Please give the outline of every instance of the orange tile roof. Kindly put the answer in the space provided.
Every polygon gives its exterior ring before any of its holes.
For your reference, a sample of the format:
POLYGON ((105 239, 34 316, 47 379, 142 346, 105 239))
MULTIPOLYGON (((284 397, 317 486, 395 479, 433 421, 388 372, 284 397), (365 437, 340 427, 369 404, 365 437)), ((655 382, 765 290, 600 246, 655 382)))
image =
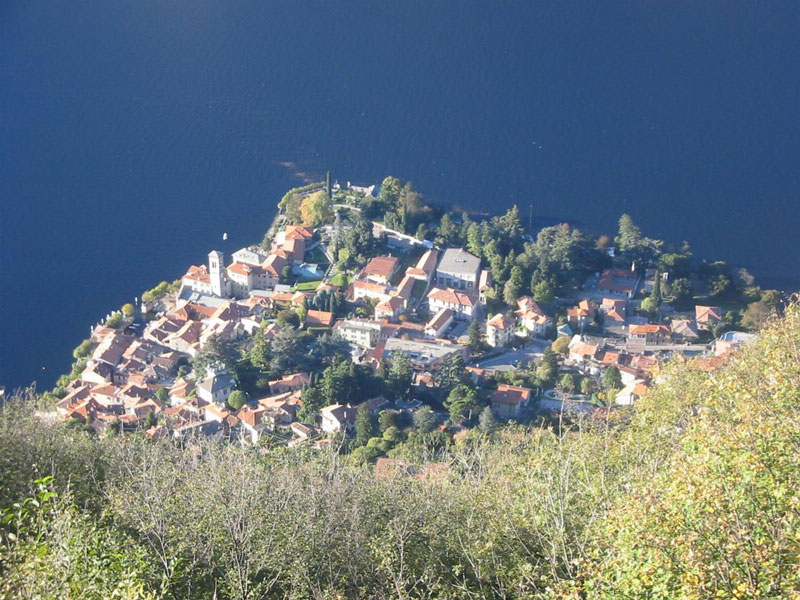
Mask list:
POLYGON ((484 290, 489 288, 492 281, 491 272, 485 269, 480 272, 478 288, 479 287, 480 290, 484 290))
POLYGON ((631 293, 636 280, 637 276, 634 272, 616 269, 606 269, 602 274, 598 284, 599 288, 618 292, 631 293))
POLYGON ((570 351, 570 354, 576 354, 582 356, 586 356, 593 357, 596 353, 598 349, 597 346, 585 343, 576 344, 570 351))
POLYGON ((403 307, 404 303, 403 299, 398 296, 394 296, 382 302, 375 307, 375 309, 380 311, 393 313, 397 311, 398 309, 403 307))
POLYGON ((325 311, 312 310, 308 310, 306 316, 306 325, 319 326, 330 326, 333 322, 333 313, 325 311))
POLYGON ((499 384, 496 391, 493 394, 491 398, 491 402, 496 403, 516 405, 520 403, 527 402, 530 398, 532 390, 528 388, 503 384, 499 384))
POLYGON ((313 227, 293 225, 289 225, 285 227, 285 235, 286 239, 312 239, 314 230, 313 227))
POLYGON ((454 310, 447 308, 443 308, 438 311, 434 317, 430 319, 426 326, 426 329, 432 329, 437 330, 454 315, 454 310))
POLYGON ((467 294, 449 288, 445 289, 435 288, 428 293, 428 298, 451 304, 470 307, 474 306, 474 302, 467 294))
POLYGON ((373 276, 382 277, 388 280, 398 264, 398 258, 394 257, 380 256, 370 260, 361 272, 362 276, 373 276))
POLYGON ((293 387, 301 387, 310 381, 309 374, 302 372, 297 372, 278 379, 267 382, 270 386, 293 387))
POLYGON ((512 322, 507 316, 502 313, 498 313, 488 321, 487 325, 495 328, 503 330, 511 327, 512 322))
POLYGON ((431 274, 434 270, 438 259, 438 251, 434 249, 427 250, 418 261, 415 268, 427 275, 431 274))
POLYGON ((718 321, 722 320, 721 311, 720 307, 704 306, 698 306, 695 307, 696 315, 695 319, 697 323, 706 323, 710 321, 718 321))
POLYGON ((649 324, 637 325, 631 325, 628 332, 635 335, 646 334, 656 334, 660 333, 665 334, 669 334, 671 331, 667 325, 647 323, 649 324))
POLYGON ((407 275, 401 280, 401 281, 397 289, 396 294, 397 296, 402 298, 405 300, 409 300, 415 283, 415 279, 407 275))
POLYGON ((287 258, 276 253, 270 253, 260 266, 266 271, 275 277, 280 277, 281 271, 287 264, 287 258))
POLYGON ((191 265, 186 273, 182 278, 192 280, 199 281, 203 283, 210 283, 210 278, 207 266, 203 265, 195 266, 197 265, 191 265))
POLYGON ((244 263, 235 262, 226 268, 230 274, 231 273, 246 277, 251 274, 255 274, 261 271, 261 268, 256 266, 244 263))

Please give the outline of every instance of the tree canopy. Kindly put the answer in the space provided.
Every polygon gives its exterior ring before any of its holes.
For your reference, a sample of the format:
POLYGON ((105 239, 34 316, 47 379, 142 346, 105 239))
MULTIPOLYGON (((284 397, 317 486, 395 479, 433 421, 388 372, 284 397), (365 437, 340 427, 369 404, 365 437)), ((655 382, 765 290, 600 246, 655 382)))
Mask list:
MULTIPOLYGON (((783 318, 769 321, 756 341, 740 350, 710 374, 707 364, 672 362, 661 371, 658 384, 631 407, 596 412, 561 428, 493 428, 490 412, 477 403, 479 429, 492 435, 465 435, 455 441, 435 427, 436 417, 428 407, 416 411, 414 430, 404 432, 392 424, 379 437, 362 415, 365 444, 352 451, 273 450, 197 440, 187 447, 173 440, 95 433, 41 416, 36 395, 21 395, 0 407, 0 506, 4 507, 0 537, 0 595, 11 598, 218 598, 228 600, 295 597, 416 597, 421 589, 431 600, 462 597, 611 600, 618 598, 792 598, 799 586, 800 536, 795 526, 800 475, 797 468, 799 312, 791 305, 783 318), (388 450, 397 459, 376 470, 367 459, 388 450)), ((454 388, 452 407, 470 396, 470 390, 454 388)))

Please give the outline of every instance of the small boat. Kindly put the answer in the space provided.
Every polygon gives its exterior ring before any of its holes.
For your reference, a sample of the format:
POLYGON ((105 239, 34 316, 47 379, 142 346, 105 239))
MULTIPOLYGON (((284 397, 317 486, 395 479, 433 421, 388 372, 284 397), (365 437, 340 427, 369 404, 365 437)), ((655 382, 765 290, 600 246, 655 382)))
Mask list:
POLYGON ((228 236, 227 232, 224 232, 222 237, 223 241, 227 241, 228 237, 228 236))

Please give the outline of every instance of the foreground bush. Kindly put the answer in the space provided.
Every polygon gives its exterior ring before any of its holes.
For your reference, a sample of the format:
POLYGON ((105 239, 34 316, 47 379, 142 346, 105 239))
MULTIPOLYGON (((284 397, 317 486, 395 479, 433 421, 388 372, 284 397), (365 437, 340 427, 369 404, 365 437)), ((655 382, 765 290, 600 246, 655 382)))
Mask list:
POLYGON ((186 448, 133 435, 99 438, 34 415, 35 397, 18 399, 0 411, 0 498, 5 506, 28 501, 25 515, 9 517, 4 525, 0 565, 4 596, 15 598, 265 598, 797 598, 800 518, 799 472, 800 317, 796 306, 720 370, 708 374, 692 363, 672 365, 660 375, 661 383, 631 410, 613 412, 605 419, 576 425, 559 436, 551 431, 505 429, 491 437, 476 435, 436 455, 438 465, 416 465, 418 474, 376 477, 371 468, 337 455, 296 450, 251 448, 206 443, 186 448))

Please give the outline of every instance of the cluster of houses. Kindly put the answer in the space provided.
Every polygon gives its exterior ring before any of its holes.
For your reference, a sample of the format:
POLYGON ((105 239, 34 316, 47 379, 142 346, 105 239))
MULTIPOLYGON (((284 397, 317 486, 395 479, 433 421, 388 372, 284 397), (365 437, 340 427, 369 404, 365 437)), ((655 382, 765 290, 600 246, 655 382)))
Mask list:
POLYGON ((314 228, 299 226, 288 226, 278 233, 273 240, 271 250, 267 252, 257 246, 240 249, 232 255, 232 263, 225 267, 223 253, 215 250, 210 253, 208 265, 191 266, 182 278, 181 297, 188 297, 193 293, 224 298, 246 298, 254 291, 264 291, 273 290, 280 284, 284 269, 288 267, 296 272, 313 267, 303 261, 314 237, 314 228))
MULTIPOLYGON (((572 331, 582 332, 571 337, 568 349, 568 361, 585 374, 596 376, 613 364, 618 369, 624 387, 617 393, 616 404, 631 405, 649 388, 658 368, 658 354, 684 354, 687 349, 696 354, 706 354, 706 344, 698 344, 703 331, 708 331, 723 320, 723 311, 718 307, 696 305, 693 314, 675 314, 668 324, 650 322, 647 318, 628 313, 629 303, 641 283, 634 272, 609 268, 598 279, 595 290, 602 296, 597 300, 583 299, 567 311, 567 322, 572 331), (602 331, 603 337, 583 334, 589 324, 602 331)), ((753 340, 755 335, 739 332, 731 332, 713 341, 713 353, 716 358, 726 355, 739 346, 753 340)), ((652 269, 644 275, 645 284, 656 276, 652 269)))
MULTIPOLYGON (((63 420, 75 419, 100 431, 110 426, 147 431, 147 436, 184 438, 199 435, 258 442, 265 432, 282 436, 290 444, 304 443, 353 428, 357 407, 341 403, 323 408, 315 427, 296 421, 310 374, 296 373, 269 382, 269 392, 234 411, 227 402, 236 385, 230 374, 215 367, 201 374, 188 371, 188 359, 197 355, 210 339, 244 339, 260 329, 269 338, 282 329, 272 318, 276 309, 304 307, 304 327, 331 331, 351 344, 354 360, 376 367, 401 352, 408 357, 414 372, 414 386, 434 388, 436 370, 452 356, 468 357, 466 325, 476 319, 483 321, 486 344, 500 350, 517 337, 550 337, 557 325, 530 295, 518 298, 514 309, 484 318, 483 309, 492 278, 478 257, 460 248, 437 249, 428 243, 415 263, 404 267, 400 257, 387 255, 370 259, 344 291, 322 279, 315 291, 297 291, 282 283, 287 268, 296 273, 318 272, 304 260, 309 249, 324 242, 312 227, 287 226, 274 237, 269 253, 255 246, 236 251, 226 267, 223 252, 211 251, 207 265, 191 266, 183 277, 175 300, 161 305, 163 310, 142 329, 133 328, 129 317, 116 329, 100 325, 92 330, 92 351, 79 378, 71 383, 55 408, 63 420), (371 317, 336 319, 332 312, 307 309, 309 300, 323 289, 343 293, 349 302, 371 310, 371 317)), ((667 344, 690 342, 722 319, 719 308, 698 306, 694 318, 674 319, 669 326, 628 315, 628 304, 641 283, 635 272, 609 269, 596 279, 597 299, 583 299, 567 311, 567 324, 557 329, 559 335, 574 335, 569 343, 568 363, 593 377, 612 365, 618 367, 624 387, 615 400, 620 404, 632 404, 647 388, 658 366, 651 350, 667 344), (596 339, 583 335, 585 327, 599 323, 609 337, 596 339)), ((530 407, 531 389, 500 384, 492 396, 491 408, 500 419, 519 418, 530 407)), ((742 335, 719 340, 718 355, 748 340, 742 335)), ((368 400, 368 409, 375 414, 393 406, 384 397, 368 400)), ((482 370, 470 367, 478 377, 482 370)))
MULTIPOLYGON (((112 425, 128 429, 146 429, 149 435, 183 437, 197 433, 256 439, 262 430, 291 425, 301 401, 301 390, 308 382, 308 375, 300 374, 269 382, 270 394, 247 405, 235 413, 228 410, 225 404, 234 387, 234 380, 224 371, 187 374, 188 359, 194 356, 213 338, 234 340, 261 330, 269 337, 276 335, 281 328, 265 316, 276 308, 302 306, 311 293, 293 291, 279 283, 283 268, 302 265, 307 246, 314 236, 314 230, 306 227, 289 226, 278 233, 269 254, 257 248, 244 248, 234 253, 232 263, 225 268, 223 253, 215 251, 210 252, 208 265, 191 266, 181 280, 181 287, 174 302, 140 331, 131 326, 131 318, 125 319, 119 328, 95 326, 90 337, 93 347, 80 377, 69 385, 67 393, 56 405, 57 414, 65 419, 75 419, 100 430, 112 425)), ((309 310, 305 325, 329 327, 333 324, 333 313, 309 310)), ((313 434, 298 425, 295 436, 303 439, 313 434)))
POLYGON ((493 348, 505 347, 510 343, 515 335, 544 337, 550 333, 554 326, 554 319, 546 314, 530 296, 523 296, 517 299, 517 310, 509 313, 498 313, 486 321, 486 343, 493 348))

